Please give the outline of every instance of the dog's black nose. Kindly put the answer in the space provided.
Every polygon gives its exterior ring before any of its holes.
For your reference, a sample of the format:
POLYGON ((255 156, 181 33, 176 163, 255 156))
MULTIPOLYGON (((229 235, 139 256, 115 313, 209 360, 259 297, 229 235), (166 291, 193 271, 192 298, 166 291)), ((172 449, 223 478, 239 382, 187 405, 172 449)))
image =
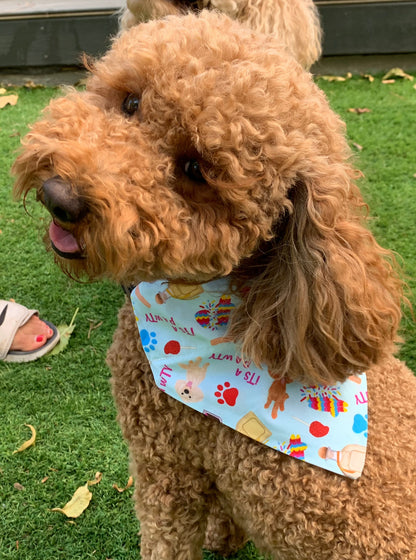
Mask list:
POLYGON ((70 185, 59 176, 56 176, 47 180, 43 184, 43 200, 44 204, 53 217, 57 218, 60 222, 67 223, 76 223, 85 215, 87 210, 85 202, 80 196, 76 194, 70 185))

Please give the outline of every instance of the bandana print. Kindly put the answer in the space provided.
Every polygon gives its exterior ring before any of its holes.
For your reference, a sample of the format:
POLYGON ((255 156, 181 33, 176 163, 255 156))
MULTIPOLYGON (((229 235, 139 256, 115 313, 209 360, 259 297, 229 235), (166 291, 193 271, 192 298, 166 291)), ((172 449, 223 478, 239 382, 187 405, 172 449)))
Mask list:
POLYGON ((205 415, 210 416, 245 435, 278 451, 344 476, 355 479, 361 475, 364 466, 367 440, 367 387, 365 374, 351 376, 346 382, 327 386, 320 385, 306 386, 288 379, 274 380, 269 374, 266 367, 258 367, 242 358, 237 345, 226 338, 226 331, 231 312, 239 305, 239 296, 230 291, 227 278, 198 285, 172 284, 166 281, 139 284, 132 292, 131 298, 143 348, 147 355, 157 386, 169 395, 205 415))

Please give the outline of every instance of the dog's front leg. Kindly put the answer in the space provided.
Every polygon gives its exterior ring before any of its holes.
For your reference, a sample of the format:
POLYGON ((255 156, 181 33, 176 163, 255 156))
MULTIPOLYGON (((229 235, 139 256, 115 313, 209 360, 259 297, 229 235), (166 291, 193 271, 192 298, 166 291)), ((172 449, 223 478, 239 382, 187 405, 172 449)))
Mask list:
POLYGON ((108 354, 108 362, 111 368, 113 391, 118 410, 118 418, 123 434, 129 445, 133 473, 135 480, 135 498, 137 514, 141 525, 141 560, 201 560, 208 515, 212 498, 212 482, 204 470, 203 457, 199 443, 201 440, 207 446, 212 423, 204 422, 205 432, 201 432, 203 417, 167 395, 156 387, 146 356, 140 345, 137 327, 131 304, 127 302, 119 313, 119 325, 114 337, 114 342, 108 354), (198 425, 198 435, 194 432, 198 425))
POLYGON ((139 474, 136 480, 135 495, 136 508, 141 528, 141 560, 202 560, 202 548, 206 531, 208 507, 205 496, 205 492, 197 478, 191 478, 189 473, 179 478, 164 470, 164 472, 152 474, 152 481, 143 479, 143 471, 139 474))

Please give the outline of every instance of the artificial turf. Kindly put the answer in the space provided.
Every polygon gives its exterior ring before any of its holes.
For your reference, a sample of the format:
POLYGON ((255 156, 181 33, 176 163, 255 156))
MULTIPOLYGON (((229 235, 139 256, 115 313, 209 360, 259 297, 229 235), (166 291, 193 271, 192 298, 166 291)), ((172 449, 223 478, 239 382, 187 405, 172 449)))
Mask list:
MULTIPOLYGON (((71 281, 54 265, 52 255, 45 253, 41 239, 47 218, 45 211, 29 197, 27 215, 21 203, 12 200, 9 170, 21 137, 51 97, 60 93, 57 89, 21 88, 8 91, 19 93, 18 104, 0 109, 0 299, 13 299, 31 308, 39 309, 42 317, 56 324, 69 323, 77 307, 76 327, 67 347, 62 353, 27 364, 0 364, 0 558, 25 560, 98 559, 126 560, 139 558, 138 523, 134 515, 131 488, 120 494, 112 485, 124 486, 128 478, 128 453, 118 428, 109 383, 109 372, 105 364, 105 353, 111 341, 123 295, 119 287, 109 283, 81 284, 71 281), (90 488, 94 496, 89 506, 79 518, 72 521, 50 509, 65 505, 77 488, 93 478, 96 471, 103 472, 102 482, 90 488), (31 434, 25 424, 32 424, 37 430, 37 444, 21 453, 11 454, 31 434)), ((415 289, 416 267, 415 247, 416 231, 416 98, 415 81, 399 80, 391 84, 383 84, 380 75, 372 82, 357 76, 342 82, 316 81, 326 92, 332 106, 346 122, 348 135, 356 155, 356 164, 366 175, 360 184, 371 209, 371 226, 381 244, 396 251, 401 256, 410 287, 415 289), (357 108, 369 110, 358 114, 349 110, 357 108)), ((399 355, 416 371, 416 327, 408 312, 403 322, 404 345, 399 355)), ((249 544, 234 560, 257 560, 261 558, 249 544)), ((220 560, 218 556, 206 552, 204 560, 220 560)))

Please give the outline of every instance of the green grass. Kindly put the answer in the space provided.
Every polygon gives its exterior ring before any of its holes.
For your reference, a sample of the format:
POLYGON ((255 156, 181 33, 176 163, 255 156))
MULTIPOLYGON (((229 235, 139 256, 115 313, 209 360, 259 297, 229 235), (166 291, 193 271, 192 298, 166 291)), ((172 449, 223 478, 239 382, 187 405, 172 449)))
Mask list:
MULTIPOLYGON (((416 256, 415 252, 416 228, 416 99, 415 81, 398 80, 393 84, 383 84, 379 76, 371 83, 359 77, 343 82, 328 83, 319 78, 318 85, 325 90, 332 106, 346 122, 348 135, 356 155, 356 164, 365 176, 360 185, 366 200, 370 206, 371 226, 380 244, 396 252, 407 276, 410 289, 415 293, 416 283, 416 256), (372 112, 360 114, 349 112, 350 108, 366 108, 372 112), (363 148, 358 151, 353 144, 357 144, 363 148)), ((412 369, 416 372, 416 324, 408 311, 403 321, 403 333, 406 343, 401 349, 400 357, 405 360, 412 369)))
MULTIPOLYGON (((116 314, 124 298, 119 287, 106 283, 84 285, 71 282, 54 266, 52 255, 45 253, 41 240, 46 215, 41 207, 29 201, 30 218, 24 211, 21 203, 12 202, 9 169, 20 139, 50 97, 60 93, 52 89, 19 90, 19 104, 0 110, 0 298, 10 298, 41 311, 41 316, 57 324, 68 323, 77 307, 76 328, 66 351, 59 355, 24 365, 0 363, 0 558, 31 560, 86 559, 93 558, 119 560, 138 559, 139 540, 130 489, 120 494, 113 489, 112 484, 124 485, 128 477, 128 453, 115 420, 116 414, 109 386, 109 373, 103 360, 116 324, 116 314), (96 471, 104 473, 101 483, 91 488, 93 496, 90 506, 76 521, 70 522, 60 514, 51 512, 51 508, 64 505, 78 487, 93 478, 96 471), (24 423, 35 425, 38 435, 36 445, 20 454, 11 454, 30 434, 24 423), (88 336, 90 325, 103 324, 88 336), (25 489, 17 490, 14 483, 20 483, 25 489)), ((372 227, 381 244, 398 252, 403 259, 410 286, 415 288, 416 264, 414 249, 416 230, 416 93, 414 82, 404 81, 383 85, 378 76, 373 84, 356 77, 343 83, 317 82, 325 90, 333 107, 346 121, 350 142, 362 145, 362 151, 356 150, 357 164, 366 175, 361 184, 373 216, 372 227), (353 107, 368 108, 371 112, 358 115, 348 111, 353 107)), ((406 341, 400 355, 416 372, 416 328, 409 316, 403 321, 406 341)), ((260 560, 254 548, 249 545, 234 560, 260 560)), ((206 553, 205 560, 219 560, 218 556, 206 553)))

